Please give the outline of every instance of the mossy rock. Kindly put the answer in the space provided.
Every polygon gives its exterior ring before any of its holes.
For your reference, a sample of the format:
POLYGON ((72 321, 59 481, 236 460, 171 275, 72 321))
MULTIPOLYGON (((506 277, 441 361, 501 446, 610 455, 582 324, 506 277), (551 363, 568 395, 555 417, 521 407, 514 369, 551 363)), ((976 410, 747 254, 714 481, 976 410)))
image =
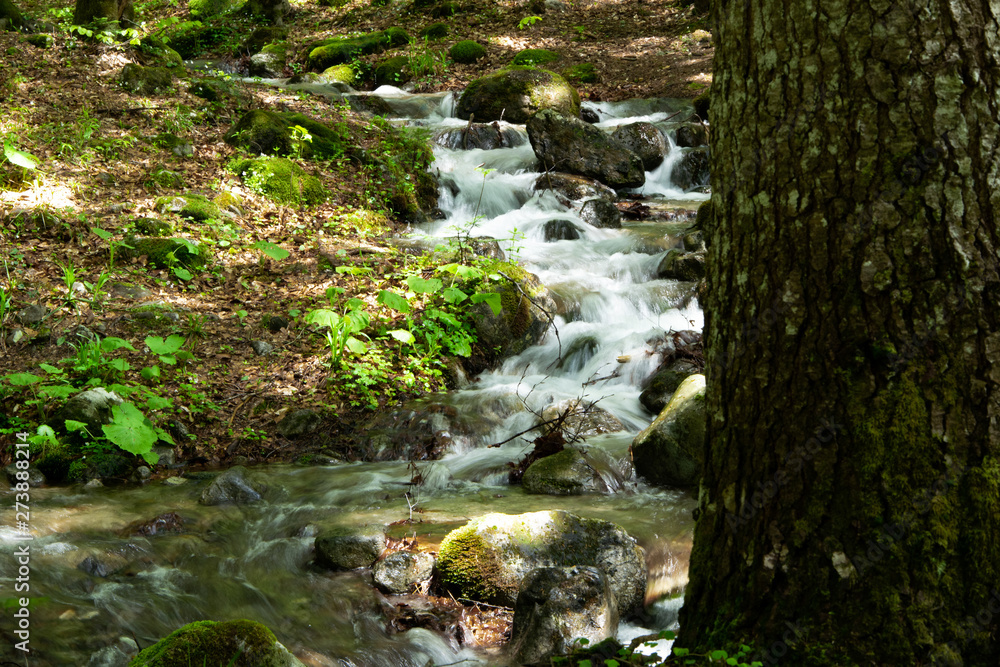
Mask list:
POLYGON ((121 248, 118 256, 124 259, 146 256, 150 264, 162 268, 167 268, 179 265, 188 268, 201 268, 206 264, 209 257, 209 252, 207 246, 191 241, 175 238, 155 238, 126 239, 126 244, 132 248, 121 248))
POLYGON ((321 71, 336 65, 349 63, 360 56, 377 54, 393 47, 409 43, 409 35, 401 28, 395 27, 384 31, 375 32, 356 37, 344 38, 333 38, 314 43, 307 47, 306 64, 312 70, 321 71))
POLYGON ((251 55, 262 52, 265 46, 274 42, 281 42, 287 39, 288 33, 286 28, 278 26, 270 26, 256 28, 241 44, 234 55, 238 56, 245 55, 251 55))
POLYGON ((175 190, 183 187, 184 184, 181 175, 177 172, 160 166, 151 170, 149 178, 146 183, 147 187, 151 185, 165 189, 171 189, 175 190))
POLYGON ((303 667, 303 663, 298 660, 279 643, 272 632, 265 626, 254 621, 242 619, 222 622, 199 621, 183 626, 155 644, 143 650, 129 663, 129 667, 190 667, 194 665, 216 667, 303 667))
POLYGON ((226 96, 233 95, 234 91, 231 85, 221 80, 216 79, 204 78, 193 83, 188 87, 188 92, 193 95, 211 102, 216 102, 226 96))
POLYGON ((564 69, 561 73, 564 78, 571 82, 586 83, 597 83, 598 77, 595 66, 590 63, 582 63, 564 69))
POLYGON ((161 40, 155 37, 149 36, 143 38, 135 48, 144 64, 154 66, 171 68, 183 66, 183 60, 180 54, 175 50, 167 45, 161 40))
POLYGON ((136 232, 146 236, 163 236, 172 232, 172 227, 169 222, 153 218, 142 218, 135 221, 134 226, 136 232))
POLYGON ((429 40, 439 40, 447 37, 450 31, 449 26, 445 23, 441 22, 437 22, 427 26, 418 32, 418 38, 429 40))
POLYGON ((244 205, 241 199, 236 195, 229 191, 225 191, 213 198, 212 202, 221 209, 233 211, 239 215, 242 215, 244 205))
POLYGON ((477 42, 470 40, 463 40, 453 45, 449 50, 448 55, 454 62, 462 64, 470 64, 474 63, 486 55, 486 49, 477 42))
POLYGON ((63 448, 49 448, 37 461, 36 464, 38 468, 45 476, 50 483, 56 483, 68 480, 71 465, 73 462, 73 456, 63 448))
POLYGON ((201 20, 221 15, 230 11, 234 5, 234 0, 189 0, 188 5, 189 15, 196 20, 201 20))
POLYGON ((118 78, 119 85, 128 92, 135 94, 155 95, 167 92, 171 90, 173 77, 169 69, 158 67, 145 67, 128 62, 122 69, 118 78))
POLYGON ((230 164, 230 170, 239 175, 248 188, 261 195, 282 203, 298 205, 314 205, 326 200, 328 193, 316 177, 306 173, 302 168, 290 160, 278 157, 264 157, 262 158, 237 160, 230 164))
POLYGON ((343 65, 338 65, 328 68, 322 72, 322 77, 333 83, 342 83, 348 85, 354 84, 356 79, 356 73, 354 67, 345 64, 343 65))
MULTIPOLYGON (((500 294, 502 310, 496 315, 486 303, 477 304, 471 308, 477 338, 476 357, 482 356, 485 367, 494 366, 507 357, 519 354, 532 345, 540 341, 550 324, 545 311, 556 312, 556 306, 548 290, 542 285, 537 276, 525 270, 516 263, 498 262, 490 265, 489 272, 502 273, 511 279, 494 284, 485 290, 500 294)), ((475 367, 469 369, 477 372, 483 368, 475 367)))
POLYGON ((541 109, 553 109, 564 115, 579 117, 580 101, 578 92, 565 79, 551 71, 531 67, 513 66, 472 81, 461 95, 457 109, 458 118, 467 119, 475 113, 475 121, 488 122, 502 119, 512 123, 524 123, 541 109))
POLYGON ((534 66, 541 65, 557 61, 561 59, 561 55, 553 51, 545 49, 524 49, 514 56, 512 63, 513 65, 524 66, 534 66))
POLYGON ((130 477, 136 466, 135 459, 113 452, 103 452, 89 455, 84 459, 73 462, 69 467, 68 478, 72 481, 88 481, 92 479, 112 479, 125 480, 130 477))
POLYGON ((162 214, 169 212, 176 213, 182 217, 197 221, 203 221, 211 219, 225 219, 233 217, 227 214, 204 195, 193 193, 189 193, 179 196, 166 196, 155 199, 154 208, 162 214))
POLYGON ((47 49, 51 47, 54 40, 50 35, 44 34, 36 34, 27 36, 24 38, 26 42, 40 49, 47 49))
POLYGON ((243 116, 224 136, 224 140, 231 145, 242 148, 254 154, 286 156, 294 154, 296 148, 300 149, 303 156, 322 158, 340 156, 344 151, 344 137, 325 125, 303 114, 284 113, 264 110, 252 110, 243 116), (290 129, 296 125, 308 130, 312 140, 297 146, 290 129))
POLYGON ((397 56, 386 60, 381 63, 375 68, 374 77, 376 85, 400 85, 409 81, 412 77, 409 64, 409 58, 405 56, 397 56))

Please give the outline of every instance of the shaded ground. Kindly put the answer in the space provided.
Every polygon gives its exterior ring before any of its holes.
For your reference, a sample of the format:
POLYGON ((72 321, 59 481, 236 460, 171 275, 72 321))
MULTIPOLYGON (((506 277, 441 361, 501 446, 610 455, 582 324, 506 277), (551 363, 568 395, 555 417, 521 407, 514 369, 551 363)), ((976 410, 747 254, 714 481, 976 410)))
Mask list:
MULTIPOLYGON (((190 81, 175 79, 171 90, 159 96, 126 94, 115 82, 121 67, 138 56, 128 45, 96 45, 56 28, 50 49, 32 47, 17 33, 0 33, 0 94, 4 109, 0 129, 8 144, 38 158, 38 169, 30 172, 9 162, 0 163, 0 293, 9 300, 0 316, 0 439, 6 464, 15 431, 34 431, 59 403, 37 395, 38 385, 16 385, 10 374, 30 373, 79 388, 94 376, 146 390, 172 403, 148 414, 156 424, 173 428, 183 454, 216 465, 244 455, 251 461, 290 459, 303 450, 350 457, 354 428, 388 405, 447 386, 447 365, 382 339, 350 369, 331 368, 323 339, 304 328, 301 315, 326 303, 331 286, 364 300, 382 331, 401 325, 399 317, 374 303, 378 290, 401 287, 404 274, 432 270, 384 241, 405 224, 387 208, 385 185, 352 159, 302 162, 332 193, 328 202, 310 209, 275 204, 247 189, 224 165, 236 153, 221 136, 247 109, 260 108, 300 111, 346 129, 361 148, 384 147, 392 142, 367 120, 318 100, 233 81, 230 94, 214 104, 189 94, 190 81), (214 249, 211 267, 187 280, 140 257, 110 263, 109 243, 92 230, 110 232, 112 242, 126 241, 144 217, 169 222, 175 234, 197 239, 214 249), (240 218, 196 223, 154 210, 155 197, 188 192, 235 195, 243 204, 240 218), (77 326, 130 341, 136 351, 109 352, 101 363, 122 358, 130 368, 76 371, 77 326), (181 334, 194 359, 163 368, 159 379, 142 378, 139 370, 157 363, 143 338, 181 334), (325 414, 323 428, 305 443, 274 436, 275 426, 289 410, 313 407, 325 414), (193 146, 193 157, 176 156, 158 137, 168 131, 193 146), (46 307, 42 322, 20 325, 14 314, 33 303, 46 307), (251 247, 258 240, 276 244, 292 254, 276 261, 251 247), (116 283, 145 289, 139 299, 111 290, 116 283), (258 357, 249 345, 260 340, 274 346, 274 353, 258 357), (266 325, 273 314, 286 318, 290 326, 273 330, 266 325), (164 171, 176 175, 175 185, 157 182, 164 171), (74 280, 86 290, 70 299, 74 280), (104 298, 95 288, 105 273, 104 298)), ((668 2, 605 2, 579 0, 548 10, 512 2, 479 2, 449 20, 453 35, 441 42, 412 48, 438 52, 459 39, 477 39, 487 46, 487 58, 474 65, 443 64, 417 82, 418 90, 461 89, 470 79, 501 66, 523 47, 550 48, 564 56, 553 70, 588 61, 596 66, 600 81, 578 86, 585 99, 696 95, 708 84, 711 47, 698 18, 668 2), (539 15, 540 19, 519 29, 522 18, 539 15)), ((356 2, 339 9, 294 4, 290 40, 301 43, 332 34, 402 25, 414 33, 432 19, 396 3, 376 9, 356 2)), ((165 17, 185 15, 185 7, 155 0, 137 6, 148 27, 165 17)), ((58 22, 43 3, 22 7, 30 17, 58 22)), ((230 56, 233 44, 220 44, 216 54, 230 56)))

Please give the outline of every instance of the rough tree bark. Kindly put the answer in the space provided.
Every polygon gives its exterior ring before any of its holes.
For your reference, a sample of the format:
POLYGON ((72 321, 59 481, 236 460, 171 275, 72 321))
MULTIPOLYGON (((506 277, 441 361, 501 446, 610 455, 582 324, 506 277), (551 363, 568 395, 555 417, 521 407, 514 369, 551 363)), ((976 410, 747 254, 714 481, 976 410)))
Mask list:
POLYGON ((680 646, 702 649, 754 643, 764 664, 993 665, 1000 652, 1000 283, 997 247, 1000 210, 1000 68, 999 6, 995 0, 719 0, 714 3, 715 66, 711 102, 714 222, 710 235, 706 313, 708 441, 689 585, 681 618, 680 646))

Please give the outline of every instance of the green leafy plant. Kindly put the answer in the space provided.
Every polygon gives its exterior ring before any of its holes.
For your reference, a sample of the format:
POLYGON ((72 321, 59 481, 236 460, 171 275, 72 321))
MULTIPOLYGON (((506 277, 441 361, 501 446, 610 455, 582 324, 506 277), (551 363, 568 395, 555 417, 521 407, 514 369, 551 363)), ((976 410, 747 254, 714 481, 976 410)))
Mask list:
POLYGON ((368 313, 364 309, 364 302, 356 298, 352 298, 346 302, 341 313, 331 309, 318 309, 310 311, 306 316, 305 321, 310 324, 315 324, 321 328, 321 333, 325 338, 331 354, 331 365, 337 368, 341 364, 345 350, 355 354, 363 354, 367 347, 355 334, 368 338, 362 331, 369 326, 371 319, 368 313))
POLYGON ((101 427, 106 438, 123 450, 132 454, 140 456, 150 464, 155 464, 158 459, 158 455, 152 452, 152 448, 159 439, 174 445, 170 435, 161 428, 154 426, 150 420, 131 402, 125 402, 112 408, 112 422, 101 427))
POLYGON ((25 170, 35 170, 40 162, 40 160, 28 152, 18 149, 9 136, 5 136, 3 142, 3 152, 5 160, 25 170))
POLYGON ((288 257, 290 253, 276 244, 265 241, 256 241, 252 247, 262 252, 267 256, 275 260, 282 260, 288 257))
MULTIPOLYGON (((172 335, 165 338, 150 335, 145 338, 144 342, 153 354, 157 355, 160 363, 169 366, 175 366, 179 360, 186 360, 194 357, 191 353, 181 349, 185 341, 181 335, 172 335)), ((143 378, 149 380, 155 380, 160 378, 161 372, 159 365, 153 365, 142 369, 140 373, 143 378)))
POLYGON ((522 30, 532 26, 543 18, 539 16, 526 16, 519 21, 518 25, 518 29, 522 30))

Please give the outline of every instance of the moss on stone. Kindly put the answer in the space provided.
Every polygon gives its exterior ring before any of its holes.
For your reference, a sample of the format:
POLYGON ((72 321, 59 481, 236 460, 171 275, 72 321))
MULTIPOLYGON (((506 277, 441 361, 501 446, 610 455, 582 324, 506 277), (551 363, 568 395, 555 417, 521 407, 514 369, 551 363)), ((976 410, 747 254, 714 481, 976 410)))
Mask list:
POLYGON ((276 664, 272 656, 277 640, 273 633, 265 626, 254 621, 240 619, 223 622, 199 621, 183 626, 155 644, 143 650, 129 663, 130 667, 186 667, 197 666, 268 667, 276 664))
POLYGON ((474 63, 486 55, 486 49, 477 42, 470 40, 464 40, 456 43, 449 50, 448 55, 454 62, 462 64, 470 64, 474 63))
POLYGON ((126 239, 126 243, 130 248, 123 247, 117 256, 124 260, 144 256, 148 258, 149 264, 163 268, 167 268, 178 265, 190 268, 199 268, 205 265, 210 255, 206 246, 192 241, 187 241, 177 238, 162 238, 126 239))
POLYGON ((147 36, 142 39, 136 47, 136 49, 142 56, 145 63, 152 65, 171 68, 183 66, 183 60, 178 52, 165 44, 163 41, 155 37, 147 36))
POLYGON ((511 64, 519 66, 535 66, 557 61, 561 59, 561 55, 551 50, 543 49, 533 49, 529 48, 521 51, 514 57, 511 64))
POLYGON ((590 63, 582 63, 564 69, 561 73, 564 78, 571 82, 588 83, 597 83, 598 77, 595 66, 590 63))
POLYGON ((161 213, 173 212, 182 217, 197 221, 202 221, 226 217, 218 206, 206 197, 196 193, 184 193, 186 194, 160 197, 155 200, 154 208, 161 213))
POLYGON ((160 67, 144 67, 129 62, 122 69, 118 78, 119 85, 128 92, 135 94, 154 95, 170 91, 173 77, 169 69, 160 67))
POLYGON ((314 205, 326 200, 328 193, 316 177, 308 174, 300 167, 289 159, 277 157, 266 157, 253 159, 239 159, 230 164, 230 170, 239 175, 248 188, 262 195, 282 203, 300 205, 314 205))
POLYGON ((26 42, 40 49, 46 49, 50 48, 53 42, 53 38, 49 35, 43 34, 35 34, 33 35, 29 35, 24 38, 26 42))
POLYGON ((233 0, 189 0, 188 5, 188 9, 189 13, 193 19, 199 20, 217 16, 226 13, 231 10, 234 4, 233 0))
POLYGON ((442 39, 448 35, 450 31, 448 25, 442 22, 437 22, 429 25, 419 31, 418 36, 419 38, 429 40, 438 40, 442 39))
POLYGON ((440 581, 447 589, 455 594, 479 600, 487 601, 516 596, 516 588, 497 583, 503 580, 504 569, 502 564, 489 546, 477 532, 477 526, 475 522, 470 523, 448 534, 440 544, 437 567, 441 574, 440 581))
POLYGON ((343 83, 349 85, 354 85, 356 78, 356 73, 354 68, 350 65, 342 64, 344 65, 338 65, 328 68, 322 72, 322 76, 330 82, 343 83))
POLYGON ((286 28, 278 26, 268 26, 255 29, 242 43, 237 51, 236 55, 251 55, 262 52, 273 53, 275 51, 264 51, 265 47, 275 42, 282 42, 287 38, 288 32, 286 28))
POLYGON ((345 138, 327 126, 303 114, 295 113, 283 113, 258 109, 248 112, 225 134, 224 139, 229 144, 240 147, 255 154, 286 156, 294 154, 298 149, 304 157, 328 158, 337 157, 343 153, 345 138), (291 128, 299 126, 307 130, 311 138, 308 142, 299 143, 294 140, 291 128))
POLYGON ((710 105, 710 91, 706 91, 696 97, 692 100, 695 112, 702 120, 708 120, 709 109, 710 105))
POLYGON ((171 225, 167 221, 151 218, 143 218, 135 221, 135 230, 140 233, 147 236, 161 236, 168 234, 172 231, 171 225))
POLYGON ((512 66, 472 81, 465 89, 458 102, 457 113, 460 118, 467 120, 472 113, 477 121, 486 122, 503 119, 513 123, 525 123, 533 114, 542 109, 550 108, 568 116, 579 117, 580 101, 578 91, 559 75, 546 69, 521 66, 512 66))
POLYGON ((376 85, 398 85, 408 82, 412 76, 409 64, 409 58, 405 56, 397 56, 388 59, 382 62, 375 68, 374 75, 376 85))
POLYGON ((349 63, 359 56, 376 54, 393 47, 408 43, 410 39, 406 31, 398 27, 394 27, 384 31, 376 32, 356 37, 327 39, 311 44, 307 49, 306 64, 311 69, 321 71, 335 65, 349 63))
POLYGON ((214 197, 212 202, 221 209, 235 209, 242 212, 243 204, 241 199, 230 191, 225 191, 214 197))

